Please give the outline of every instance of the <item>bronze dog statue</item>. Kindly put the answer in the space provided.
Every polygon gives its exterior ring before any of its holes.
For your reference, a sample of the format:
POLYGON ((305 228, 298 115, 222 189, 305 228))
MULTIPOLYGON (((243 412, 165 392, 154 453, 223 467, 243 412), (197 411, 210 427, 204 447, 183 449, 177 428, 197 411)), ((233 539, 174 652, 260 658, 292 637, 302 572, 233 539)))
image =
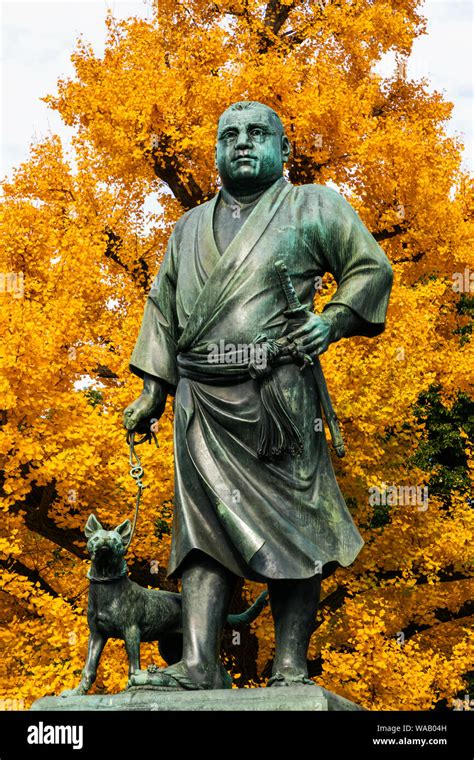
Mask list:
MULTIPOLYGON (((111 531, 105 530, 96 517, 91 513, 85 526, 87 545, 92 561, 88 576, 90 583, 88 602, 88 623, 90 631, 87 656, 80 683, 75 688, 64 691, 62 697, 86 694, 94 683, 101 655, 108 638, 116 638, 124 641, 129 663, 129 678, 140 669, 140 642, 157 641, 160 654, 168 665, 179 662, 182 652, 182 610, 180 593, 144 588, 128 578, 125 556, 131 537, 131 524, 128 519, 111 531)), ((268 591, 264 591, 250 608, 241 614, 227 616, 227 623, 231 625, 247 624, 256 618, 265 605, 268 591)))

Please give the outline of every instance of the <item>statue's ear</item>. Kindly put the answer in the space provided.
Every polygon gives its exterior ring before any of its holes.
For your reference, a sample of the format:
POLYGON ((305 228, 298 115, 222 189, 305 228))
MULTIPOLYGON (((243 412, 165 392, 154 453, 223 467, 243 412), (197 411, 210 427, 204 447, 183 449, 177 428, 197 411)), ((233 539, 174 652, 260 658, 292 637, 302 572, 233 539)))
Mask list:
POLYGON ((94 514, 91 514, 88 519, 85 525, 84 533, 88 540, 96 531, 103 529, 101 524, 98 520, 94 514))
POLYGON ((125 547, 130 543, 131 537, 132 528, 130 520, 126 519, 125 521, 115 528, 115 532, 116 532, 121 536, 123 543, 125 547))

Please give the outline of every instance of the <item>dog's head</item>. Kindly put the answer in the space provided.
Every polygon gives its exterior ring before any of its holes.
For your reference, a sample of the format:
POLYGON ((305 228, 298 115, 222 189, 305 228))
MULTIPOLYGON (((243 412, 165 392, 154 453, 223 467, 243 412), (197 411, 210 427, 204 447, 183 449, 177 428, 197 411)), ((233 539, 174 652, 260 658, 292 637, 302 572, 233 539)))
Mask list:
POLYGON ((127 519, 113 530, 105 530, 94 514, 90 514, 85 526, 84 532, 87 539, 87 547, 92 559, 102 565, 110 566, 114 564, 114 560, 122 559, 125 554, 131 539, 131 522, 127 519))

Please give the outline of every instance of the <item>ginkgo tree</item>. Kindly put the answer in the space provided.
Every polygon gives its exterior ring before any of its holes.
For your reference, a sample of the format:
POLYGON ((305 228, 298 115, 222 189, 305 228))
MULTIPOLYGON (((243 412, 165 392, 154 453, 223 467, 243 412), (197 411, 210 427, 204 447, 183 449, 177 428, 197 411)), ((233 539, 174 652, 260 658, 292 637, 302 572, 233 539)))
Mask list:
MULTIPOLYGON (((86 652, 87 551, 82 530, 91 511, 112 528, 133 514, 134 495, 121 412, 142 390, 127 366, 140 327, 144 303, 174 224, 184 211, 211 198, 218 188, 213 156, 218 116, 231 103, 245 98, 265 102, 280 113, 292 147, 286 175, 293 184, 332 184, 350 201, 390 259, 396 272, 386 331, 376 339, 356 338, 333 345, 322 361, 346 441, 347 457, 335 464, 340 485, 366 543, 355 564, 325 580, 317 626, 310 648, 309 672, 322 685, 371 709, 430 709, 460 705, 469 693, 473 584, 468 550, 472 534, 472 503, 467 496, 472 466, 473 406, 469 399, 469 373, 474 364, 469 318, 472 311, 472 183, 461 167, 462 142, 445 131, 453 107, 424 80, 409 79, 406 66, 414 40, 426 31, 420 0, 214 0, 159 0, 148 19, 134 18, 119 22, 108 14, 106 50, 101 57, 81 38, 72 56, 75 77, 58 81, 57 93, 44 98, 72 130, 72 148, 67 151, 56 134, 31 146, 30 157, 3 181, 0 260, 1 282, 1 556, 0 607, 6 645, 1 689, 4 707, 26 707, 41 694, 57 693, 77 682, 86 652), (389 52, 397 62, 389 77, 379 74, 378 62, 389 52)), ((136 534, 127 556, 130 576, 143 585, 178 590, 166 577, 173 506, 172 406, 160 422, 159 447, 141 447, 146 483, 136 534)), ((250 628, 224 633, 223 656, 237 686, 263 685, 271 669, 274 633, 268 608, 250 628)), ((126 687, 126 657, 121 642, 107 644, 95 689, 113 692, 126 687)), ((262 590, 260 585, 242 580, 232 608, 240 611, 262 590)), ((319 311, 335 289, 334 281, 324 278, 314 304, 319 311)), ((161 664, 155 644, 142 645, 142 661, 161 664)))

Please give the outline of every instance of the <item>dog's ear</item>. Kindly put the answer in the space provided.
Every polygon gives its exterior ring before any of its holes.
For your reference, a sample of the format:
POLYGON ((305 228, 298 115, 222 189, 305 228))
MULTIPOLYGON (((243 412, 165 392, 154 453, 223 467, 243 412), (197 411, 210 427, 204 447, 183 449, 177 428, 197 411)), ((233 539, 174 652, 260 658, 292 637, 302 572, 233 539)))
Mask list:
POLYGON ((88 540, 96 531, 103 529, 101 524, 98 520, 94 514, 91 514, 88 519, 85 525, 84 534, 88 540))
POLYGON ((121 536, 123 543, 125 547, 130 543, 131 537, 132 528, 130 520, 126 519, 125 521, 115 528, 115 532, 116 532, 121 536))

